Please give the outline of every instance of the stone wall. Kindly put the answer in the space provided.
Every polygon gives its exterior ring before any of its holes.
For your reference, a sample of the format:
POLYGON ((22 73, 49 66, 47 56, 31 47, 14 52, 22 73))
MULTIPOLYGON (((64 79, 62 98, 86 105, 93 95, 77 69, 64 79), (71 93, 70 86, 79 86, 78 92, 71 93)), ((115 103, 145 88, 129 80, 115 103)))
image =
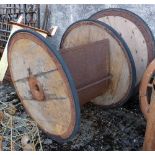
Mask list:
MULTIPOLYGON (((62 36, 64 32, 67 28, 68 26, 77 21, 82 19, 86 19, 90 17, 90 16, 98 11, 108 8, 123 8, 131 11, 135 13, 145 20, 146 23, 148 24, 152 31, 155 37, 155 5, 141 5, 143 4, 137 5, 132 4, 126 5, 112 5, 108 4, 104 5, 105 4, 95 5, 92 4, 88 5, 83 5, 85 4, 79 5, 81 4, 75 5, 64 5, 56 4, 58 5, 52 4, 49 5, 52 15, 50 19, 49 26, 52 25, 56 25, 59 27, 57 32, 55 36, 51 41, 52 44, 56 45, 57 49, 59 46, 59 44, 62 36)), ((41 21, 43 21, 45 5, 41 5, 41 21)))
MULTIPOLYGON (((135 13, 141 17, 147 23, 151 29, 155 37, 155 4, 149 5, 145 5, 141 4, 137 5, 131 4, 127 5, 113 4, 94 4, 96 5, 90 4, 86 4, 88 5, 82 4, 81 5, 79 4, 75 5, 71 4, 72 5, 54 4, 50 4, 49 7, 51 11, 52 15, 49 20, 48 28, 51 25, 56 25, 59 27, 57 32, 54 38, 52 40, 51 38, 51 43, 55 45, 57 48, 58 49, 61 38, 64 32, 67 28, 68 26, 77 21, 80 20, 89 18, 91 15, 101 10, 109 8, 123 8, 131 11, 135 13)), ((41 26, 44 18, 45 5, 41 4, 41 26)), ((5 5, 6 4, 2 4, 1 7, 5 5)))

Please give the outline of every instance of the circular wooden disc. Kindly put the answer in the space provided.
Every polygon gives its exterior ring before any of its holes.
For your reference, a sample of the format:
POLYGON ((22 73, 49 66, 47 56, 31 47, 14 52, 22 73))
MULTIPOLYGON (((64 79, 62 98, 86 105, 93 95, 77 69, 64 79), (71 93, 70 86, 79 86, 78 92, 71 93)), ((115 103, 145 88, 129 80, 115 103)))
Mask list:
POLYGON ((143 113, 146 119, 147 119, 148 113, 149 115, 149 110, 151 102, 151 101, 155 95, 153 94, 155 91, 155 58, 149 65, 144 73, 141 83, 140 88, 139 94, 140 100, 140 106, 143 113))
POLYGON ((91 16, 90 19, 96 19, 105 23, 112 27, 120 34, 127 44, 130 50, 134 60, 136 68, 137 78, 136 85, 138 85, 147 66, 153 59, 155 55, 155 44, 153 36, 148 26, 147 25, 140 17, 133 13, 127 10, 116 8, 110 8, 112 9, 108 9, 100 11, 91 16))
POLYGON ((63 36, 61 41, 60 48, 69 48, 78 46, 101 40, 108 39, 110 43, 110 73, 112 76, 109 86, 106 91, 103 95, 99 96, 93 100, 94 103, 106 107, 110 107, 118 105, 123 103, 128 99, 131 94, 132 90, 135 86, 135 74, 136 76, 134 62, 130 53, 130 51, 125 43, 122 38, 118 35, 116 31, 110 27, 108 25, 98 21, 88 20, 83 20, 75 23, 70 26, 66 31, 63 36))
POLYGON ((13 82, 17 92, 20 99, 27 111, 31 116, 44 131, 50 135, 57 141, 62 142, 66 141, 74 135, 79 130, 80 122, 80 109, 79 102, 75 86, 72 78, 69 71, 60 54, 53 49, 45 39, 45 38, 38 34, 29 30, 19 30, 13 34, 9 42, 8 50, 9 52, 8 56, 9 64, 10 71, 13 82))

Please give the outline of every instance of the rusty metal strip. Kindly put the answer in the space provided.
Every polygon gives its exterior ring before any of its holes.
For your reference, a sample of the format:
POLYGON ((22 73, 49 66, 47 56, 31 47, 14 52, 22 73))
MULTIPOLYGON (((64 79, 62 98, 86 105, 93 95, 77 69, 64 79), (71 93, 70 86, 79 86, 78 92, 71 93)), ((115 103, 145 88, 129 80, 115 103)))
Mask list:
POLYGON ((104 39, 106 40, 102 40, 94 42, 88 44, 75 47, 72 48, 62 49, 61 50, 62 55, 70 70, 75 81, 79 96, 80 102, 82 104, 86 103, 92 99, 100 95, 105 91, 108 86, 108 82, 111 77, 109 74, 110 70, 109 69, 110 60, 109 49, 109 39, 104 39))

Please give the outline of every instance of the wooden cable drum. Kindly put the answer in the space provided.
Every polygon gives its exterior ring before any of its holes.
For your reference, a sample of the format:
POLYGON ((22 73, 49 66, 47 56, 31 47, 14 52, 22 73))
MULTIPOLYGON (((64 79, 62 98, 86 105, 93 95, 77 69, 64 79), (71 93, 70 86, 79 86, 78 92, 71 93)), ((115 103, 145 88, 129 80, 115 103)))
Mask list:
POLYGON ((69 140, 67 139, 72 138, 79 129, 80 119, 80 111, 79 100, 77 95, 77 91, 73 80, 71 75, 63 59, 59 53, 48 43, 44 37, 37 33, 29 30, 17 30, 11 37, 9 42, 8 51, 8 55, 9 67, 12 80, 17 92, 20 99, 25 108, 30 115, 36 122, 41 129, 47 133, 52 136, 52 138, 59 142, 63 142, 69 140))
POLYGON ((111 76, 109 73, 109 41, 105 39, 88 44, 80 46, 73 48, 67 48, 62 51, 62 56, 51 47, 45 38, 34 32, 26 30, 15 31, 9 42, 9 53, 8 57, 11 76, 13 82, 19 97, 24 106, 28 112, 31 116, 45 132, 50 134, 56 141, 61 142, 68 141, 72 137, 73 137, 78 130, 80 125, 80 103, 83 104, 88 102, 95 97, 96 97, 104 92, 108 86, 111 76), (76 84, 74 84, 73 79, 75 80, 76 84), (65 62, 68 62, 66 67, 65 62), (97 49, 97 52, 93 52, 97 49), (100 70, 100 67, 104 69, 100 70), (92 64, 90 68, 90 66, 91 62, 92 64))
POLYGON ((143 19, 142 19, 137 15, 127 10, 116 8, 109 8, 111 9, 106 9, 98 12, 94 14, 90 17, 90 19, 102 21, 112 27, 120 34, 127 44, 130 50, 134 60, 136 68, 137 78, 136 83, 136 87, 139 84, 143 74, 147 66, 153 59, 155 55, 155 44, 153 36, 149 28, 143 19))
MULTIPOLYGON (((133 59, 129 49, 126 43, 125 42, 117 32, 112 28, 103 22, 91 20, 83 20, 75 23, 70 26, 65 32, 62 38, 60 46, 60 51, 62 51, 62 54, 67 53, 66 49, 75 48, 83 45, 83 46, 88 44, 107 39, 109 42, 109 54, 110 58, 109 63, 109 73, 111 76, 110 82, 103 92, 99 95, 92 99, 93 103, 104 106, 105 107, 112 107, 117 106, 124 103, 130 96, 135 86, 136 76, 135 67, 133 59)), ((97 72, 102 72, 105 68, 98 65, 97 72)), ((70 69, 71 65, 70 64, 66 58, 66 62, 70 69)), ((86 64, 91 66, 92 66, 92 65, 97 62, 86 64)), ((95 53, 99 52, 97 48, 94 52, 95 53)), ((74 54, 74 49, 70 51, 74 54)), ((71 74, 74 75, 74 74, 71 70, 71 74)), ((78 81, 76 81, 75 80, 76 86, 78 81)), ((95 59, 95 55, 92 57, 95 59)), ((105 61, 104 57, 102 61, 105 61)), ((97 74, 92 75, 95 77, 96 75, 97 74)), ((88 77, 85 78, 89 78, 89 75, 88 77)), ((87 59, 84 60, 87 61, 87 59)))
POLYGON ((27 111, 40 127, 45 132, 52 136, 52 138, 59 142, 63 142, 67 141, 71 138, 78 132, 80 125, 80 104, 88 103, 92 99, 99 104, 106 106, 115 106, 125 102, 130 95, 135 85, 135 68, 130 51, 121 37, 109 26, 98 21, 86 20, 75 23, 67 30, 68 34, 63 36, 63 41, 61 45, 65 45, 65 40, 69 41, 69 45, 75 45, 75 43, 80 43, 75 46, 66 46, 65 48, 61 48, 61 53, 54 50, 54 49, 44 37, 37 33, 29 30, 18 30, 10 38, 8 46, 8 55, 9 67, 12 80, 18 95, 22 103, 27 111), (69 38, 72 33, 73 38, 69 38), (80 38, 79 33, 82 34, 80 38))

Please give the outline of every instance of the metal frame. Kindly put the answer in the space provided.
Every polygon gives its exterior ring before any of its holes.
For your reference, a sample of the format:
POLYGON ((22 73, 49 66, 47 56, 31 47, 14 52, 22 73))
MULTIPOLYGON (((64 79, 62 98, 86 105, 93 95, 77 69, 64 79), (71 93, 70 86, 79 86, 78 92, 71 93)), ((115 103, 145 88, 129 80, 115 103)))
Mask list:
MULTIPOLYGON (((3 49, 4 49, 5 46, 8 39, 9 33, 10 35, 11 25, 7 23, 10 21, 17 21, 18 17, 22 14, 24 14, 24 24, 30 26, 40 28, 40 5, 38 4, 19 4, 7 4, 5 5, 1 5, 4 7, 0 7, 0 48, 3 49)), ((0 50, 0 51, 2 55, 2 50, 0 50)))

